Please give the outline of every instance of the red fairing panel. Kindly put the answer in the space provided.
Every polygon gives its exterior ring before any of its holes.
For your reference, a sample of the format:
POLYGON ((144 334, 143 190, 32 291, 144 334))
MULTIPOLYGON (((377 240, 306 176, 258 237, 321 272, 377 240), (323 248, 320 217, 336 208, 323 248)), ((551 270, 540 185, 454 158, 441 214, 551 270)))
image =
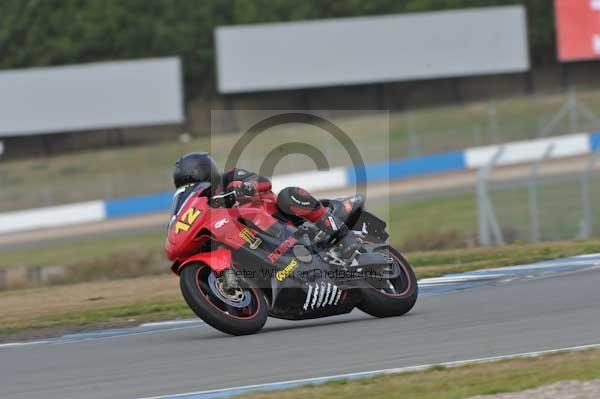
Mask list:
POLYGON ((191 197, 173 218, 170 224, 166 245, 166 251, 168 258, 172 261, 182 263, 199 252, 204 242, 211 239, 221 243, 234 250, 239 248, 246 243, 240 233, 246 226, 238 221, 240 217, 250 221, 260 229, 267 230, 278 221, 268 213, 276 210, 275 197, 273 193, 259 196, 252 202, 238 208, 210 208, 206 197, 191 197))
POLYGON ((177 275, 187 264, 199 262, 203 263, 210 267, 213 271, 220 272, 231 267, 231 260, 232 256, 230 250, 224 248, 220 248, 211 252, 200 253, 190 257, 177 268, 177 275))
POLYGON ((196 253, 201 245, 202 241, 195 239, 203 228, 206 228, 207 222, 209 218, 209 209, 206 197, 192 197, 174 217, 170 224, 166 242, 166 252, 169 259, 173 261, 178 260, 180 261, 196 253))
POLYGON ((278 223, 276 219, 262 210, 257 208, 238 208, 236 211, 238 215, 245 219, 250 221, 259 228, 263 230, 268 230, 273 224, 278 223))

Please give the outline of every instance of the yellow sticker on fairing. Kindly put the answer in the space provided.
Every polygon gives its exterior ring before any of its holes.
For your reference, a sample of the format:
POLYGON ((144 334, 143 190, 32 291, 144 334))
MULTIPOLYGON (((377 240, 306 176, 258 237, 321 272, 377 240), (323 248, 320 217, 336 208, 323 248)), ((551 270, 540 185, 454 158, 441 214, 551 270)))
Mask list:
POLYGON ((203 212, 192 207, 185 211, 175 226, 175 233, 178 234, 183 231, 184 232, 188 232, 191 226, 198 218, 203 212))

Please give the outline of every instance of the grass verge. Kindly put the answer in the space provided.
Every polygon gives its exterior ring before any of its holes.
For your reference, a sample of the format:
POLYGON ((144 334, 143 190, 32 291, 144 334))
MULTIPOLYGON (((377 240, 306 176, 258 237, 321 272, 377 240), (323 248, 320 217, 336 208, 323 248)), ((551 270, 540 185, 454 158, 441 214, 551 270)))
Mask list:
POLYGON ((37 329, 40 334, 31 334, 31 336, 44 336, 45 332, 64 330, 68 331, 100 326, 113 327, 142 323, 146 321, 154 321, 166 319, 173 319, 193 316, 191 310, 181 301, 144 303, 89 310, 46 316, 36 320, 30 324, 19 324, 9 327, 0 327, 0 336, 18 333, 26 329, 37 329))
POLYGON ((459 399, 482 395, 521 391, 564 380, 590 380, 600 377, 600 350, 588 350, 588 351, 554 354, 533 358, 518 359, 448 368, 438 366, 426 371, 398 374, 351 381, 345 380, 334 381, 321 385, 305 386, 288 390, 244 395, 238 397, 245 399, 288 399, 305 398, 352 399, 356 398, 385 399, 459 399))
MULTIPOLYGON (((104 281, 5 291, 0 293, 0 341, 22 336, 54 335, 65 330, 71 331, 97 326, 134 324, 150 320, 158 320, 192 315, 180 296, 177 279, 170 275, 162 275, 104 281)), ((527 263, 542 260, 596 252, 600 252, 600 240, 561 242, 534 244, 511 245, 490 249, 483 248, 409 253, 407 257, 414 267, 418 278, 441 276, 442 274, 527 263)))
POLYGON ((28 339, 94 328, 102 328, 138 324, 144 321, 170 319, 192 315, 181 297, 178 287, 178 280, 170 275, 164 275, 106 281, 5 291, 0 293, 0 341, 8 341, 16 339, 28 339))
POLYGON ((36 246, 33 251, 30 247, 14 249, 9 249, 1 251, 0 269, 17 267, 63 265, 67 266, 74 265, 84 265, 90 262, 98 262, 128 253, 133 255, 140 253, 156 255, 165 263, 163 251, 165 236, 164 227, 155 231, 133 234, 129 234, 100 237, 91 236, 80 239, 72 239, 66 242, 60 242, 43 246, 36 246))
POLYGON ((419 278, 434 277, 449 273, 457 273, 483 269, 523 264, 549 259, 559 258, 600 252, 600 240, 586 240, 584 241, 566 241, 531 244, 514 244, 491 248, 479 248, 448 250, 444 251, 414 252, 407 255, 419 278))

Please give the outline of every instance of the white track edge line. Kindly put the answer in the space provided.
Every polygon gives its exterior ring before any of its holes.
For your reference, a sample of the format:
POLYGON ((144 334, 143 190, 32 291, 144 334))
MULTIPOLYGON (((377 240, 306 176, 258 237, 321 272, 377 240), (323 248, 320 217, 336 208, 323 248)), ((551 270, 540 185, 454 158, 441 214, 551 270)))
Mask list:
POLYGON ((61 340, 61 337, 51 340, 18 342, 10 343, 0 344, 0 349, 4 348, 8 349, 18 347, 23 347, 41 344, 45 344, 60 345, 87 342, 95 340, 106 340, 125 337, 129 337, 139 335, 147 335, 182 330, 204 326, 204 322, 198 325, 190 325, 177 327, 173 327, 156 330, 140 331, 115 335, 105 336, 87 337, 61 340))
MULTIPOLYGON (((276 389, 277 386, 293 384, 298 385, 324 382, 339 379, 344 379, 353 378, 364 376, 375 376, 387 374, 399 374, 425 370, 434 367, 456 367, 464 365, 495 362, 510 359, 536 357, 551 354, 563 352, 573 352, 591 349, 600 348, 600 343, 540 351, 480 358, 465 360, 405 367, 360 372, 293 380, 226 388, 211 390, 168 395, 138 398, 139 399, 166 399, 197 395, 205 395, 221 393, 225 393, 229 391, 246 391, 261 388, 271 387, 276 389)), ((240 395, 246 392, 239 392, 240 395)))
POLYGON ((166 326, 179 325, 183 325, 199 323, 204 323, 199 319, 185 319, 181 320, 173 320, 157 322, 151 322, 142 324, 137 327, 159 327, 166 326))

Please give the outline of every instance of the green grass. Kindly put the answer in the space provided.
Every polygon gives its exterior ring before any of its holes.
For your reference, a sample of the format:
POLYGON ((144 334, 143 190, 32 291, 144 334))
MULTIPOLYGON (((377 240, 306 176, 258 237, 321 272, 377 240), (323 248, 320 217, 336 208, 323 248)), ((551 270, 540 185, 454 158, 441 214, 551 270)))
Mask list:
POLYGON ((416 252, 411 252, 407 254, 408 259, 415 270, 419 278, 439 276, 448 273, 457 273, 483 269, 531 263, 538 261, 600 252, 600 240, 583 241, 548 242, 536 244, 514 244, 491 248, 482 248, 460 249, 440 251, 416 252))
POLYGON ((565 380, 575 380, 584 381, 600 378, 600 350, 590 350, 583 352, 552 354, 536 358, 518 359, 448 368, 434 367, 425 371, 406 373, 355 380, 338 380, 319 385, 308 385, 287 390, 241 395, 242 399, 296 399, 301 398, 356 399, 360 398, 381 399, 461 399, 479 395, 488 395, 511 392, 517 392, 565 380))
POLYGON ((84 264, 92 262, 119 254, 135 253, 154 254, 162 253, 164 245, 165 233, 163 229, 159 231, 110 237, 90 237, 38 247, 33 250, 29 248, 25 248, 1 251, 0 268, 62 265, 67 266, 77 264, 84 264))
MULTIPOLYGON (((105 198, 114 198, 161 191, 171 189, 169 176, 174 160, 184 153, 199 150, 211 150, 222 165, 238 136, 234 134, 220 134, 211 139, 206 136, 198 136, 186 144, 175 141, 145 146, 109 149, 40 159, 0 162, 0 211, 105 198)), ((497 132, 495 136, 490 132, 489 102, 483 102, 394 113, 389 116, 389 136, 386 117, 366 116, 336 120, 337 124, 353 139, 367 162, 378 161, 387 158, 400 158, 419 153, 431 153, 461 149, 468 146, 517 140, 535 137, 540 122, 551 118, 566 99, 566 95, 547 95, 549 96, 522 97, 497 101, 497 132)), ((266 155, 265 149, 271 149, 274 145, 297 140, 315 143, 326 154, 331 166, 349 164, 348 156, 333 140, 319 136, 318 129, 292 125, 261 138, 249 148, 242 166, 256 170, 266 155)), ((276 171, 281 173, 315 168, 307 157, 291 156, 283 159, 276 171)), ((578 96, 594 111, 600 110, 600 91, 579 92, 578 96)), ((591 126, 582 120, 578 130, 600 129, 600 126, 591 126)), ((556 133, 567 133, 569 128, 564 124, 558 127, 556 133)))
MULTIPOLYGON (((389 212, 390 223, 388 223, 390 236, 392 241, 401 245, 413 237, 423 234, 424 241, 429 233, 453 230, 457 231, 464 235, 475 234, 477 225, 476 202, 475 195, 470 193, 459 194, 412 200, 392 200, 389 212)), ((378 213, 376 208, 373 213, 378 213)))
MULTIPOLYGON (((453 194, 443 194, 428 198, 408 200, 396 199, 391 200, 390 217, 390 234, 392 241, 401 245, 418 238, 425 241, 440 233, 453 231, 468 242, 475 242, 477 235, 477 200, 474 192, 453 194)), ((541 180, 538 191, 541 239, 551 241, 571 239, 578 237, 582 215, 580 194, 581 186, 577 176, 557 179, 549 178, 541 180)), ((522 241, 529 241, 531 237, 528 189, 524 182, 511 187, 500 188, 492 184, 490 195, 500 226, 507 242, 522 241)), ((592 181, 591 187, 593 230, 594 235, 600 235, 600 207, 594 206, 600 202, 600 178, 596 177, 592 181)))
POLYGON ((110 323, 121 324, 133 319, 138 324, 149 320, 172 319, 183 317, 189 317, 194 316, 192 312, 183 301, 166 301, 164 302, 153 302, 122 306, 106 307, 108 308, 86 310, 75 312, 61 313, 49 316, 45 316, 35 320, 25 323, 12 325, 8 327, 0 327, 0 335, 7 334, 13 334, 28 329, 42 329, 56 327, 69 327, 71 329, 84 326, 96 325, 100 323, 110 323))

